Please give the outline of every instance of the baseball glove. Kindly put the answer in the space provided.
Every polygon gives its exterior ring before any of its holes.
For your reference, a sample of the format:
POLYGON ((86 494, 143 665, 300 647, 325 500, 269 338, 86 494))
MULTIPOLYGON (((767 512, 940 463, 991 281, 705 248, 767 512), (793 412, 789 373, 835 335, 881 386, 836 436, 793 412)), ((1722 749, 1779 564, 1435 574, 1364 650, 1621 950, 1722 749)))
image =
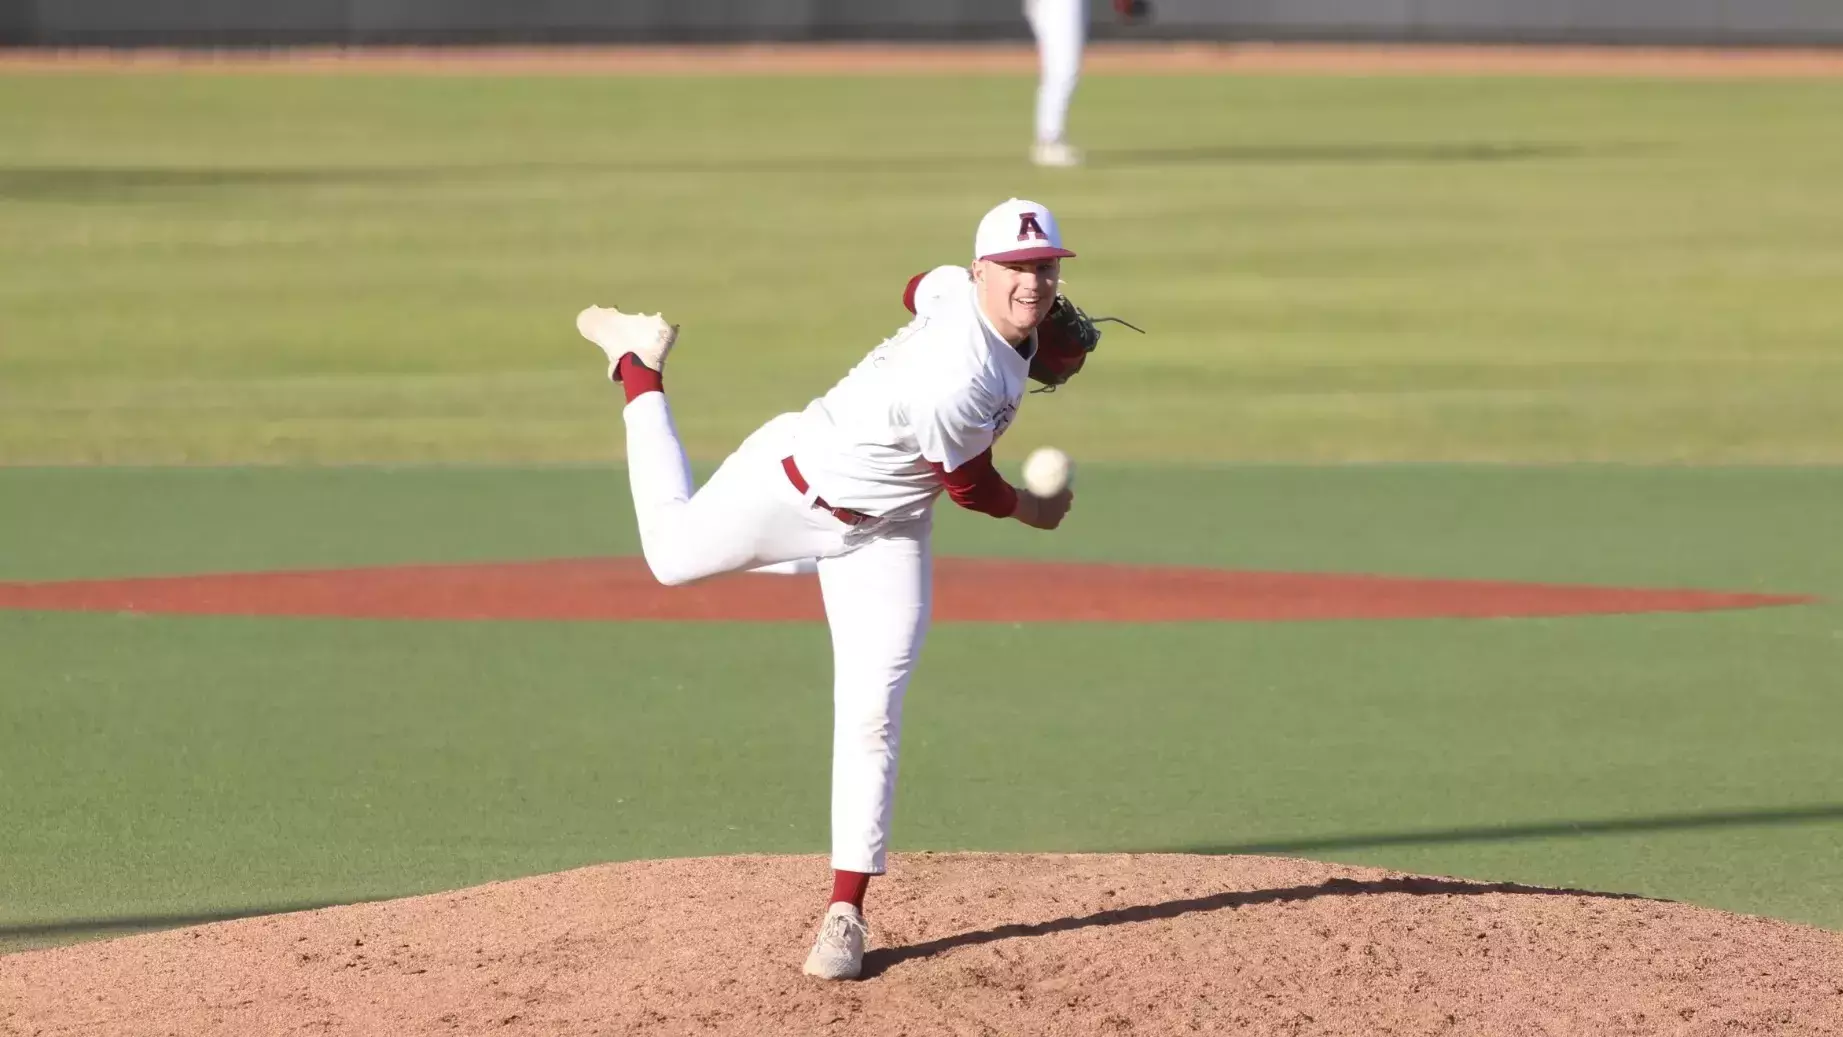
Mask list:
POLYGON ((1029 368, 1029 377, 1043 386, 1033 392, 1052 392, 1080 371, 1090 353, 1097 347, 1101 334, 1096 325, 1103 322, 1117 322, 1143 335, 1143 330, 1119 318, 1111 317, 1091 318, 1065 296, 1059 294, 1047 315, 1036 329, 1037 347, 1029 368))

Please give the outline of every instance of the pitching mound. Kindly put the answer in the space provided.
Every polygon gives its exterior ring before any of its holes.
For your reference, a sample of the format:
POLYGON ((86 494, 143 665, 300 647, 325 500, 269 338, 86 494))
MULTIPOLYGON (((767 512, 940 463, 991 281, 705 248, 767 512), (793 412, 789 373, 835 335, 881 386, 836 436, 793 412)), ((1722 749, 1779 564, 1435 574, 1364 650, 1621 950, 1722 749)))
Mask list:
MULTIPOLYGON (((514 620, 824 621, 817 578, 737 574, 678 588, 661 587, 637 557, 449 565, 427 565, 0 584, 0 608, 183 614, 310 616, 381 619, 514 620)), ((1401 577, 1360 574, 1270 572, 942 557, 935 562, 934 620, 944 622, 1140 622, 1521 617, 1754 608, 1811 602, 1808 596, 1401 577)))
POLYGON ((1069 1034, 1219 1032, 1306 1034, 1834 1034, 1843 1031, 1843 937, 1814 928, 1634 897, 1410 876, 1288 859, 1175 855, 948 855, 902 855, 872 890, 873 947, 864 981, 824 985, 798 973, 830 877, 820 857, 713 858, 608 865, 417 898, 258 918, 0 958, 0 1030, 25 1034, 707 1034, 1069 1034))

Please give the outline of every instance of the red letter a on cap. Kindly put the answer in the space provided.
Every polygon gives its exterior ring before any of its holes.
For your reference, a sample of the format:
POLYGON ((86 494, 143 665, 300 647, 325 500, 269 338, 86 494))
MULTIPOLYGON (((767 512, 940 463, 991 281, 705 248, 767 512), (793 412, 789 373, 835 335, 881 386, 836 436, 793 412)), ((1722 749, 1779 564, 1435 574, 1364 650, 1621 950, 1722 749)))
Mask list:
POLYGON ((1047 236, 1039 224, 1034 212, 1026 211, 1020 215, 1020 229, 1017 236, 1017 240, 1024 241, 1032 238, 1047 241, 1047 236))

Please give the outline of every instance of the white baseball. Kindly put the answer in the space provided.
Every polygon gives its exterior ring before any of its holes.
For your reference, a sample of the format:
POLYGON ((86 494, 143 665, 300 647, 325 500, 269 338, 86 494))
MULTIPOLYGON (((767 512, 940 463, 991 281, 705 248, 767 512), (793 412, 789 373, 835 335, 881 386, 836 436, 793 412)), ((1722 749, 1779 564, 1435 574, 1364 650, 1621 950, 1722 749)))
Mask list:
POLYGON ((1072 476, 1072 461, 1066 453, 1053 447, 1042 447, 1032 452, 1027 458, 1023 467, 1023 480, 1026 488, 1033 494, 1040 497, 1053 497, 1063 492, 1069 484, 1072 476))

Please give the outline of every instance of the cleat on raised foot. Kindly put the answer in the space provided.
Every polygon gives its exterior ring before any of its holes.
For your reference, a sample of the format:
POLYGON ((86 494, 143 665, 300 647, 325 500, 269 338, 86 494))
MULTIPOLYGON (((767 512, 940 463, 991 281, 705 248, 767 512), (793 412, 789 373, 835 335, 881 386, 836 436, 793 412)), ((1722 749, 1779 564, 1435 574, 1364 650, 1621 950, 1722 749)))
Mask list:
POLYGON ((608 358, 610 377, 616 377, 616 366, 623 355, 633 353, 644 366, 662 373, 664 362, 675 341, 679 328, 666 322, 661 314, 626 314, 614 308, 591 306, 579 312, 576 323, 580 334, 601 348, 608 358))
POLYGON ((839 902, 831 905, 823 920, 814 945, 803 966, 803 973, 825 980, 855 979, 861 974, 867 931, 867 926, 859 910, 850 903, 839 902))

